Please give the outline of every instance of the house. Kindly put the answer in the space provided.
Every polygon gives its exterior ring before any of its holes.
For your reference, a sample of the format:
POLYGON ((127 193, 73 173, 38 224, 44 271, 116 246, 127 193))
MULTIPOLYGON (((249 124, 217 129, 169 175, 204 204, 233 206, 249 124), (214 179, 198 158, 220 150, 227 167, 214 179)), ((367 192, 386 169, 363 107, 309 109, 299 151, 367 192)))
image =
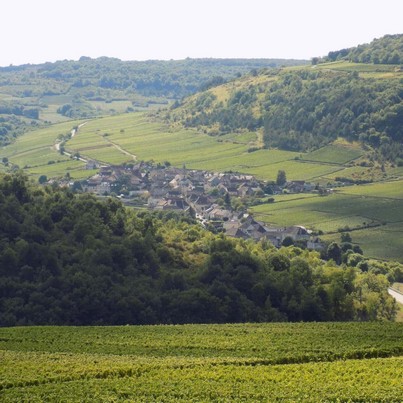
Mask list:
POLYGON ((249 239, 249 234, 248 234, 240 228, 235 227, 231 227, 227 229, 225 229, 225 235, 236 238, 249 239))
POLYGON ((204 211, 213 204, 212 202, 212 198, 204 194, 198 195, 200 194, 191 193, 191 195, 186 199, 191 206, 195 211, 201 215, 203 215, 204 211))
POLYGON ((86 171, 87 170, 92 170, 97 169, 101 166, 100 165, 98 162, 90 160, 88 160, 85 166, 86 171))
POLYGON ((208 179, 207 182, 208 187, 214 187, 218 186, 221 182, 219 176, 215 175, 214 176, 208 179))
POLYGON ((99 175, 100 174, 102 176, 108 176, 112 175, 112 167, 110 166, 102 166, 100 169, 99 175))
POLYGON ((317 237, 316 237, 307 241, 307 248, 310 249, 314 250, 319 251, 323 250, 325 248, 325 244, 317 237))
POLYGON ((315 185, 311 183, 306 182, 304 185, 304 187, 303 191, 306 192, 311 192, 315 189, 315 185))
POLYGON ((165 197, 167 198, 160 199, 155 202, 149 200, 149 206, 152 205, 154 209, 161 210, 178 210, 185 211, 183 212, 189 211, 190 207, 189 205, 183 198, 179 197, 165 197))
POLYGON ((287 183, 285 187, 289 192, 294 193, 299 193, 304 191, 305 181, 292 181, 287 183))
POLYGON ((295 241, 306 240, 310 240, 310 235, 306 228, 302 226, 292 226, 290 227, 284 228, 281 232, 282 239, 283 241, 286 237, 290 237, 295 241))
POLYGON ((224 220, 224 219, 228 220, 232 215, 232 214, 229 210, 225 210, 221 208, 218 204, 214 204, 204 211, 204 218, 211 220, 224 220))

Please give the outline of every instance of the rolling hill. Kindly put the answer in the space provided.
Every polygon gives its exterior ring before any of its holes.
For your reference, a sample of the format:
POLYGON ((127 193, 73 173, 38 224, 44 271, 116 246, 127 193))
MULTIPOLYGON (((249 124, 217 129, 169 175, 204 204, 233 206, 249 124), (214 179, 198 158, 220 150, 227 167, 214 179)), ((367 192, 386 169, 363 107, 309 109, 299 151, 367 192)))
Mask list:
POLYGON ((390 64, 394 65, 399 64, 403 64, 402 49, 403 51, 403 34, 398 34, 394 35, 386 35, 380 38, 374 39, 371 43, 360 45, 356 47, 338 50, 329 52, 327 56, 324 60, 327 61, 346 60, 354 62, 381 64, 390 64))
POLYGON ((118 59, 103 57, 95 59, 83 56, 77 61, 64 60, 53 63, 4 67, 0 68, 0 144, 7 144, 21 133, 50 123, 54 123, 73 118, 85 118, 151 108, 167 104, 171 99, 179 99, 195 92, 202 88, 207 88, 218 83, 222 83, 255 69, 266 68, 273 68, 284 65, 303 64, 307 61, 275 59, 194 59, 162 61, 122 61, 118 59))
MULTIPOLYGON (((175 105, 163 117, 165 121, 191 128, 195 128, 206 133, 219 136, 231 132, 254 131, 260 135, 262 148, 277 148, 293 151, 309 151, 330 143, 339 137, 352 141, 358 141, 374 150, 376 158, 403 164, 403 72, 399 65, 383 64, 352 63, 345 61, 327 62, 304 67, 262 70, 194 95, 175 105)), ((400 43, 401 35, 388 39, 387 44, 400 43)))

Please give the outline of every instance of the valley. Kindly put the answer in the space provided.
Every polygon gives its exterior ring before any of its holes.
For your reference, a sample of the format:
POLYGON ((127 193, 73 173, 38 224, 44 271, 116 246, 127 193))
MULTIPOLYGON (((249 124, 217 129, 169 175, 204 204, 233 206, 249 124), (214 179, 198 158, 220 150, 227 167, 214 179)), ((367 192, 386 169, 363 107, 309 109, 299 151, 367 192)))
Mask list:
POLYGON ((17 165, 34 178, 43 175, 61 180, 68 174, 67 182, 86 179, 99 171, 84 161, 97 161, 99 165, 113 165, 153 161, 160 164, 168 163, 174 167, 203 170, 211 172, 237 172, 254 176, 262 182, 275 181, 278 170, 284 170, 289 181, 302 181, 333 190, 325 196, 313 193, 279 194, 273 195, 274 203, 266 203, 267 198, 257 198, 258 205, 250 206, 250 211, 257 220, 276 227, 302 225, 316 233, 322 233, 321 238, 329 242, 339 240, 341 231, 353 231, 353 241, 361 247, 367 257, 403 261, 400 246, 403 240, 403 207, 401 190, 403 186, 403 168, 387 164, 382 168, 380 164, 364 165, 366 151, 358 144, 340 139, 331 144, 311 152, 296 152, 273 149, 260 149, 248 153, 249 148, 256 144, 259 134, 255 132, 241 133, 215 137, 190 129, 174 129, 168 125, 151 121, 150 117, 140 113, 126 113, 126 114, 84 121, 70 122, 53 125, 48 128, 30 132, 19 138, 11 145, 0 149, 0 159, 7 158, 10 164, 17 165), (67 153, 81 157, 83 161, 59 153, 53 147, 62 136, 67 136, 64 146, 67 153), (76 136, 69 138, 70 130, 80 125, 76 136), (357 187, 354 182, 365 182, 357 187))
POLYGON ((403 397, 403 64, 402 3, 396 0, 375 4, 346 1, 319 8, 317 2, 170 1, 136 2, 70 2, 64 5, 49 0, 15 2, 4 0, 0 57, 0 402, 46 402, 358 402, 399 403, 403 397))

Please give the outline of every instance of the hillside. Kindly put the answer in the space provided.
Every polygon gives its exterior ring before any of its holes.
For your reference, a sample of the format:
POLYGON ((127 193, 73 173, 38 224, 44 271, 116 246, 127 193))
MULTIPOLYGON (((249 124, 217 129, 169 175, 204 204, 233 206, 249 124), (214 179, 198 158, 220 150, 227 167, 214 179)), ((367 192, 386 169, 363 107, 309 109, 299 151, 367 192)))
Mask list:
POLYGON ((356 47, 338 50, 329 52, 327 56, 324 60, 327 61, 346 60, 354 62, 380 64, 393 64, 391 65, 403 64, 403 34, 398 34, 396 35, 386 35, 380 38, 374 39, 371 43, 360 45, 356 47))
POLYGON ((204 229, 189 217, 172 212, 160 213, 134 212, 112 198, 101 201, 88 194, 76 195, 69 190, 49 187, 40 188, 29 183, 26 177, 19 174, 0 176, 0 243, 0 326, 68 324, 72 325, 186 323, 214 323, 280 321, 392 320, 397 310, 394 301, 387 293, 388 282, 402 281, 403 267, 398 264, 379 264, 373 261, 365 262, 359 251, 353 253, 351 244, 331 244, 320 260, 319 253, 292 247, 277 250, 270 242, 262 241, 258 243, 216 235, 204 229))
POLYGON ((379 402, 400 402, 402 392, 403 362, 402 323, 293 323, 202 325, 96 327, 24 327, 0 329, 0 356, 3 364, 0 369, 0 398, 2 402, 28 401, 32 402, 51 401, 88 402, 92 401, 179 402, 207 402, 284 401, 307 402, 330 401, 379 402))
POLYGON ((103 57, 95 59, 83 57, 78 61, 61 61, 36 65, 11 66, 0 68, 0 144, 8 143, 23 132, 44 124, 74 118, 85 118, 147 108, 165 104, 172 99, 177 99, 218 83, 222 83, 255 69, 266 68, 306 63, 305 61, 274 59, 194 59, 163 61, 122 61, 118 59, 103 57))
MULTIPOLYGON (((230 132, 253 131, 259 133, 262 147, 298 151, 311 150, 330 143, 338 137, 342 137, 350 141, 359 141, 376 151, 375 158, 403 164, 403 72, 394 65, 372 65, 359 63, 335 62, 299 68, 288 68, 273 70, 262 70, 187 98, 180 104, 175 104, 169 112, 163 116, 166 121, 203 131, 212 135, 222 135, 230 132)), ((398 41, 400 36, 393 40, 398 41)))

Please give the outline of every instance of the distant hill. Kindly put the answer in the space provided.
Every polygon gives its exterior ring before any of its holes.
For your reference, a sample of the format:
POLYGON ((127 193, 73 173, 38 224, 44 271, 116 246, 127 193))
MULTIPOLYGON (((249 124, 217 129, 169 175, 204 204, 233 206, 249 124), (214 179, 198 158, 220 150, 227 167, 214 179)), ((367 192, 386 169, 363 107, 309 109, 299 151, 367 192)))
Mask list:
POLYGON ((3 86, 10 87, 20 84, 33 87, 29 89, 25 88, 13 91, 13 95, 22 96, 41 96, 61 94, 66 94, 74 88, 75 92, 86 98, 92 98, 102 96, 102 90, 126 90, 133 93, 137 93, 147 97, 179 98, 195 92, 212 82, 231 79, 255 69, 307 64, 307 60, 267 59, 196 59, 174 60, 124 61, 114 58, 102 57, 95 59, 87 57, 82 57, 77 61, 71 61, 67 60, 35 65, 12 66, 0 68, 0 80, 3 92, 8 90, 3 86), (100 93, 96 94, 88 93, 92 87, 101 89, 100 93), (78 91, 85 87, 87 91, 78 91))
POLYGON ((360 45, 356 47, 329 52, 325 59, 326 61, 347 60, 354 62, 364 63, 385 64, 403 64, 403 34, 398 34, 394 35, 386 35, 381 38, 375 39, 369 44, 360 45))
POLYGON ((257 69, 309 63, 307 61, 276 59, 195 59, 160 61, 122 61, 118 59, 103 57, 95 59, 81 57, 79 61, 61 61, 36 65, 11 66, 0 68, 0 144, 8 144, 15 137, 25 131, 47 123, 53 123, 72 118, 85 118, 108 114, 114 114, 166 104, 170 99, 179 99, 200 90, 219 84, 257 69))
MULTIPOLYGON (((182 104, 176 103, 165 118, 176 124, 180 122, 186 127, 193 127, 213 135, 218 135, 240 131, 255 131, 261 134, 262 146, 295 151, 305 151, 317 148, 333 141, 338 137, 343 137, 349 140, 358 140, 378 150, 379 157, 403 163, 403 74, 398 65, 371 65, 360 63, 351 63, 342 61, 309 66, 262 70, 189 97, 182 104)), ((382 43, 391 43, 385 39, 382 43)))

